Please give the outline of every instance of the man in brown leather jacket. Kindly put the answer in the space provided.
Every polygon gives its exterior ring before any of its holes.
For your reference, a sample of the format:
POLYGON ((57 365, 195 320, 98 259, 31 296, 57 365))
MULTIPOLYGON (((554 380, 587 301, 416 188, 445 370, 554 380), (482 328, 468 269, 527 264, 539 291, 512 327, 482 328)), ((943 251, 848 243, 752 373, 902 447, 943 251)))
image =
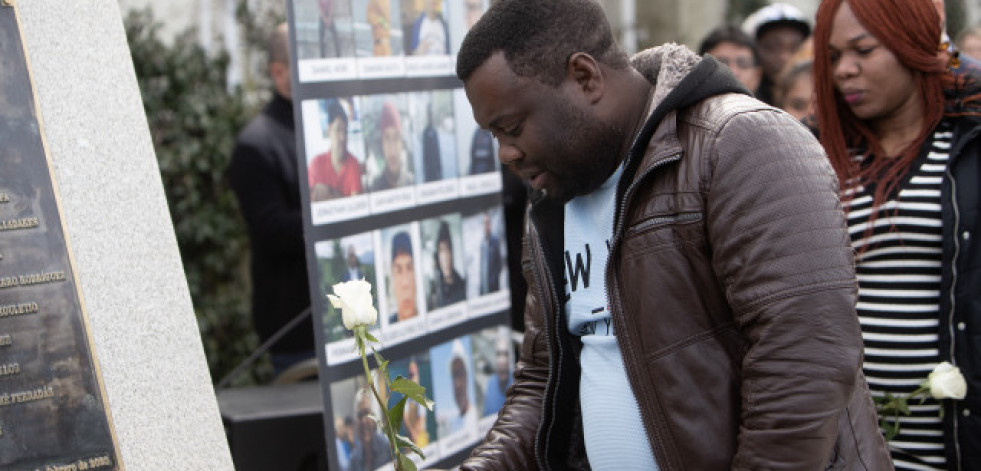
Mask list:
POLYGON ((524 343, 505 404, 492 430, 462 466, 462 470, 577 469, 745 470, 892 469, 861 369, 862 343, 854 307, 856 292, 853 264, 834 175, 817 140, 794 118, 751 97, 721 64, 673 44, 645 51, 629 60, 616 44, 601 9, 589 0, 505 0, 497 1, 465 37, 456 66, 478 123, 498 138, 500 160, 526 179, 537 194, 528 212, 523 265, 528 287, 524 343))

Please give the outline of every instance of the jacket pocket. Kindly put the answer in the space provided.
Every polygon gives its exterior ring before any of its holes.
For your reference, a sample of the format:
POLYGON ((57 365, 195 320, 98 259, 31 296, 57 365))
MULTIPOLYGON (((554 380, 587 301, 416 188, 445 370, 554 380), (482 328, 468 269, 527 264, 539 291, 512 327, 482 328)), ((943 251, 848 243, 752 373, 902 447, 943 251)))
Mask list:
POLYGON ((702 212, 685 212, 680 213, 656 216, 639 221, 627 229, 625 236, 629 237, 645 231, 659 227, 677 224, 700 222, 703 218, 702 212))

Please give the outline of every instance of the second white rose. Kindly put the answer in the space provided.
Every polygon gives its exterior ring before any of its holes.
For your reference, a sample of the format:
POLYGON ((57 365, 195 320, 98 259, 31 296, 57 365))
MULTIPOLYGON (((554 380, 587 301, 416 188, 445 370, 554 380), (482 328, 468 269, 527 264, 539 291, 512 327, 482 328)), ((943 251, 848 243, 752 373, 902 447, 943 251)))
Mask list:
POLYGON ((948 362, 942 362, 929 374, 928 379, 931 395, 937 399, 963 399, 966 395, 966 391, 967 387, 966 382, 959 369, 948 362))

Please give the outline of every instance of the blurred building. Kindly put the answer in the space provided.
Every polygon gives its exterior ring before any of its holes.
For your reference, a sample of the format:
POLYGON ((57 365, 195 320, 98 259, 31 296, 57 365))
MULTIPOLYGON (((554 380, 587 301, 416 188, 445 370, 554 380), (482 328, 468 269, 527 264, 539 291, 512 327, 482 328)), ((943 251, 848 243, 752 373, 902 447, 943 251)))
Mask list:
MULTIPOLYGON (((694 48, 709 31, 725 23, 734 0, 597 0, 605 9, 615 32, 625 50, 629 53, 667 42, 678 42, 694 48)), ((256 67, 244 44, 242 27, 236 20, 236 9, 243 5, 251 12, 262 12, 266 18, 269 12, 278 12, 285 17, 286 0, 172 0, 165 2, 154 0, 119 0, 120 10, 151 8, 155 17, 163 22, 161 33, 165 39, 194 26, 201 46, 209 50, 220 48, 230 51, 232 58, 230 80, 234 84, 248 81, 256 67)), ((951 17, 952 34, 967 26, 981 23, 981 0, 946 0, 948 10, 960 13, 951 17)), ((810 18, 814 15, 820 0, 778 0, 794 5, 810 18)))

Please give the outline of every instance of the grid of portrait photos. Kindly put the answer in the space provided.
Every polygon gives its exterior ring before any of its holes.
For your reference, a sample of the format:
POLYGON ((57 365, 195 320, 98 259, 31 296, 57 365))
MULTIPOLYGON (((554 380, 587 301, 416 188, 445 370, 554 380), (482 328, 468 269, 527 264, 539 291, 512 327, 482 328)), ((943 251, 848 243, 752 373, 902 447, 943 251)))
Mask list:
POLYGON ((370 417, 378 417, 351 334, 343 325, 341 313, 325 299, 335 283, 363 279, 370 283, 378 320, 371 333, 379 340, 393 378, 399 374, 423 385, 435 408, 406 407, 403 433, 425 450, 426 460, 414 458, 419 466, 454 467, 490 428, 501 406, 515 360, 510 327, 510 302, 500 166, 494 137, 477 126, 461 83, 455 76, 456 53, 467 30, 489 6, 489 0, 291 0, 288 4, 293 66, 293 90, 302 192, 309 209, 304 218, 315 323, 319 344, 330 469, 353 471, 391 468, 390 457, 365 460, 368 443, 388 443, 370 417))
MULTIPOLYGON (((510 327, 501 325, 454 337, 440 339, 438 343, 413 350, 389 364, 390 374, 403 376, 423 386, 435 404, 432 412, 410 401, 404 409, 401 434, 412 439, 424 452, 425 459, 411 455, 419 470, 434 466, 440 467, 457 464, 446 459, 459 459, 491 428, 505 400, 505 392, 512 383, 514 356, 510 327)), ((327 428, 334 441, 328 440, 329 453, 335 453, 339 459, 338 469, 353 471, 364 469, 356 452, 364 449, 364 443, 378 443, 387 444, 387 440, 371 418, 380 416, 380 410, 363 375, 330 382, 328 407, 333 411, 333 424, 327 428)), ((389 393, 381 382, 376 381, 376 388, 390 407, 402 399, 401 393, 389 393)), ((386 453, 380 453, 371 469, 391 469, 391 459, 386 453)))
MULTIPOLYGON (((454 212, 314 243, 320 295, 325 298, 339 282, 363 279, 372 284, 372 296, 379 315, 373 334, 388 348, 422 338, 426 340, 472 321, 501 320, 500 314, 511 308, 501 208, 493 206, 470 212, 454 212)), ((321 320, 326 352, 326 364, 332 366, 359 359, 350 331, 343 326, 340 310, 325 304, 321 320)))
POLYGON ((344 81, 355 79, 388 79, 400 77, 443 76, 452 75, 455 62, 454 57, 465 34, 487 8, 489 0, 292 0, 295 53, 299 82, 344 81))
POLYGON ((500 193, 502 186, 494 140, 490 133, 477 126, 462 88, 454 88, 309 99, 300 103, 312 225, 319 226, 411 209, 421 206, 476 196, 500 193))

